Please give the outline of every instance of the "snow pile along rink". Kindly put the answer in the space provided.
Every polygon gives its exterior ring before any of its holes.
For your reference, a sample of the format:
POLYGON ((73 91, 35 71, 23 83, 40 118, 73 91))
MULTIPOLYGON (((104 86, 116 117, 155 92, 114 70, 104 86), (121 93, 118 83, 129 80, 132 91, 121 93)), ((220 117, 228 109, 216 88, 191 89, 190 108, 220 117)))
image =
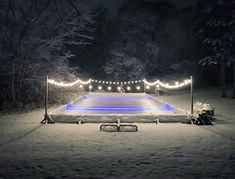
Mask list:
POLYGON ((50 116, 57 122, 80 123, 118 123, 116 122, 131 123, 135 122, 138 123, 146 123, 169 122, 187 122, 190 120, 190 116, 187 112, 176 107, 172 105, 160 100, 156 97, 143 93, 90 93, 83 96, 77 100, 62 106, 50 113, 50 116))

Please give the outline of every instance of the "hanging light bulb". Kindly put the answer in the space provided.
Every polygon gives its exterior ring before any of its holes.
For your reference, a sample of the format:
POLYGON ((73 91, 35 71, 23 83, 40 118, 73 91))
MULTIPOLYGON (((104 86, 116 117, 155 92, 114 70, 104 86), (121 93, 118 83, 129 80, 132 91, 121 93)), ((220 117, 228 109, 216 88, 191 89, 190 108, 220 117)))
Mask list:
POLYGON ((107 90, 108 89, 110 91, 112 89, 111 86, 108 86, 107 90))
POLYGON ((130 91, 131 89, 130 85, 129 87, 128 85, 127 90, 130 91))
POLYGON ((93 86, 89 85, 89 89, 92 89, 92 87, 93 86))
POLYGON ((139 90, 140 90, 140 86, 137 86, 136 89, 139 90))
POLYGON ((156 86, 159 90, 160 85, 158 84, 156 86))
POLYGON ((121 87, 117 87, 117 90, 120 91, 121 89, 121 87))
POLYGON ((102 86, 98 86, 98 89, 101 90, 102 88, 102 86))
POLYGON ((81 88, 83 88, 83 85, 78 86, 81 88))
POLYGON ((147 89, 150 89, 150 86, 146 86, 147 89))

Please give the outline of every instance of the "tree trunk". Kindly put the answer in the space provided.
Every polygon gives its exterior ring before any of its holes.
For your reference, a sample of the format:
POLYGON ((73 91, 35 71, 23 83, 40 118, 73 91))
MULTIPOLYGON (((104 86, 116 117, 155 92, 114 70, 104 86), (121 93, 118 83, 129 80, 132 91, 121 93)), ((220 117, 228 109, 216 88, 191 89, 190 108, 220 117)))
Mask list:
POLYGON ((220 64, 221 69, 220 70, 220 78, 222 90, 222 96, 223 98, 226 97, 226 92, 225 77, 225 62, 223 58, 221 61, 221 66, 220 64))
POLYGON ((235 60, 234 58, 232 64, 233 62, 233 93, 232 98, 235 99, 235 60))

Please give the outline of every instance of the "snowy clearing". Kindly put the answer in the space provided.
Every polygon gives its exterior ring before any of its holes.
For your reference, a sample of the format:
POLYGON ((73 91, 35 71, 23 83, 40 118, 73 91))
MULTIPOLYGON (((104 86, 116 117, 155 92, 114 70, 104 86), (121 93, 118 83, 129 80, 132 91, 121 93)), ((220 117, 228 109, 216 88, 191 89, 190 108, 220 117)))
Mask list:
MULTIPOLYGON (((235 100, 227 99, 221 99, 209 90, 197 90, 195 96, 196 100, 209 103, 214 106, 217 118, 213 126, 197 126, 178 123, 162 124, 138 124, 139 131, 134 133, 108 133, 99 131, 99 124, 55 124, 47 125, 39 124, 43 117, 43 110, 39 110, 26 114, 1 116, 0 121, 0 178, 87 178, 91 177, 96 178, 233 178, 235 174, 235 121, 233 116, 235 115, 235 100)), ((183 109, 189 110, 189 96, 180 91, 177 95, 159 97, 160 99, 183 109)))

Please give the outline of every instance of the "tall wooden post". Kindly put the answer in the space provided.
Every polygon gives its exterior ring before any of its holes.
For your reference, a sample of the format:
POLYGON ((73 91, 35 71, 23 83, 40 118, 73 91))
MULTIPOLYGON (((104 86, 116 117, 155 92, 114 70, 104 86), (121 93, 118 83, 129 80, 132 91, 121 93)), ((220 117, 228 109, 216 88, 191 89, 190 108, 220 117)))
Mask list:
POLYGON ((46 76, 45 89, 45 96, 43 97, 45 97, 44 101, 45 99, 44 103, 45 102, 44 106, 45 104, 45 117, 49 116, 48 115, 48 76, 46 76))
POLYGON ((193 102, 194 98, 193 91, 194 93, 193 88, 193 78, 191 74, 190 78, 191 82, 191 91, 190 89, 191 93, 191 96, 190 94, 191 100, 191 115, 193 115, 194 105, 194 100, 193 102))
POLYGON ((52 124, 55 123, 53 119, 48 115, 48 76, 46 76, 45 84, 44 95, 44 108, 45 112, 44 115, 44 119, 40 122, 43 123, 48 123, 52 124))

